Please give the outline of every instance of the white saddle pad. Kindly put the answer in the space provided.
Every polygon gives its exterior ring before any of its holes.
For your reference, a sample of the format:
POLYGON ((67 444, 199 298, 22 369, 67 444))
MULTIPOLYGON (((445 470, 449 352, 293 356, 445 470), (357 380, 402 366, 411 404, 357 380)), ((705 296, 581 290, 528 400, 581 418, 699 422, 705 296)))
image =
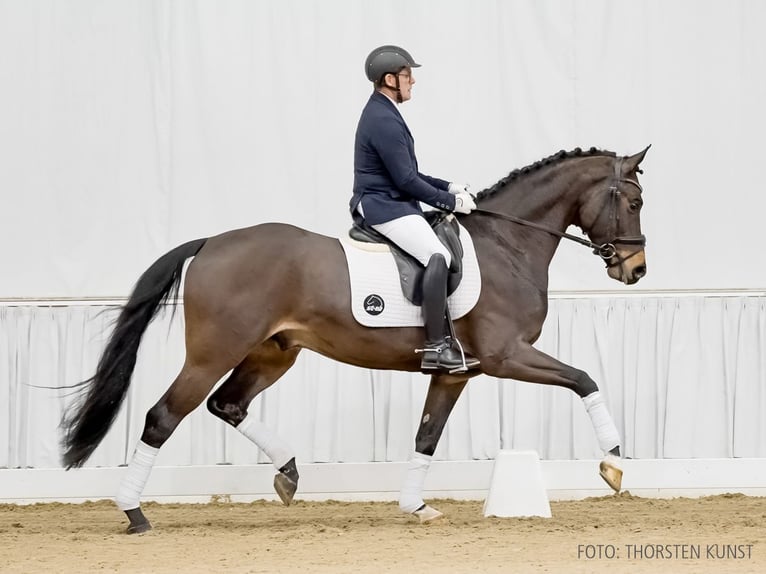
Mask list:
MULTIPOLYGON (((348 264, 351 288, 351 296, 353 316, 360 324, 371 327, 399 327, 420 326, 424 324, 421 308, 412 304, 403 295, 397 266, 387 246, 361 243, 348 238, 341 238, 340 242, 345 252, 348 264)), ((481 280, 477 258, 472 240, 467 230, 460 225, 460 238, 464 249, 463 264, 463 277, 458 287, 448 300, 451 317, 456 320, 468 313, 475 305, 479 298, 481 287, 481 280)))

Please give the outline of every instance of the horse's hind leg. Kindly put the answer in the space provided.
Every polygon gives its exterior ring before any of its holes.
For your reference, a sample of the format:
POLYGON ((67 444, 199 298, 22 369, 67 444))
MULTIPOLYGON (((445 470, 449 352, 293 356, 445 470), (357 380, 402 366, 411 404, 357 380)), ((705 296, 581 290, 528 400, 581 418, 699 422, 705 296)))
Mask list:
POLYGON ((143 432, 118 491, 116 502, 119 508, 125 512, 130 522, 127 532, 131 534, 144 532, 152 528, 140 509, 140 497, 155 461, 160 448, 171 435, 183 418, 198 406, 227 369, 222 366, 207 365, 203 367, 190 364, 188 360, 173 383, 163 396, 147 413, 143 432))
POLYGON ((453 375, 432 375, 415 443, 415 452, 410 461, 404 484, 400 493, 399 506, 402 511, 416 515, 424 523, 441 517, 442 513, 425 504, 422 498, 422 491, 426 475, 431 464, 431 460, 448 418, 456 402, 468 381, 468 377, 460 377, 453 375))
POLYGON ((277 381, 294 363, 300 350, 299 348, 283 350, 276 339, 269 339, 252 352, 241 364, 236 367, 230 376, 208 399, 207 407, 210 412, 235 428, 259 447, 270 459, 279 472, 274 477, 274 488, 285 506, 290 504, 296 491, 299 477, 292 448, 271 429, 261 422, 258 417, 248 411, 249 405, 256 396, 277 381))

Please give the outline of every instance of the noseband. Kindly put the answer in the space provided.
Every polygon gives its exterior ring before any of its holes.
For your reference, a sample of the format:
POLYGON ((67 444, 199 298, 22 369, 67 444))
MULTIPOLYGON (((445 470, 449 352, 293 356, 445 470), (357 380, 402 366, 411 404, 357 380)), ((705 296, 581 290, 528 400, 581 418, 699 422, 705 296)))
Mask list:
POLYGON ((600 245, 589 240, 563 232, 514 216, 480 208, 475 209, 472 213, 482 213, 540 230, 559 237, 570 240, 590 248, 605 261, 607 267, 612 267, 620 265, 638 253, 640 249, 636 250, 624 259, 617 252, 616 245, 636 245, 642 248, 646 245, 646 239, 644 235, 634 236, 620 236, 620 218, 618 206, 621 193, 619 183, 627 183, 635 186, 643 192, 641 185, 633 179, 621 177, 621 169, 624 158, 619 158, 614 167, 614 177, 612 183, 608 189, 609 195, 606 199, 609 203, 609 221, 607 237, 613 238, 600 245))
POLYGON ((608 190, 609 194, 609 223, 607 237, 614 237, 609 241, 595 248, 593 253, 600 256, 605 262, 607 267, 612 267, 620 265, 638 253, 640 249, 633 252, 626 258, 622 258, 617 252, 616 245, 636 245, 642 248, 646 245, 646 239, 644 235, 636 236, 619 236, 620 230, 620 216, 618 207, 621 193, 618 187, 618 183, 626 183, 636 186, 642 192, 642 188, 638 182, 632 179, 621 177, 621 170, 624 157, 615 162, 614 171, 614 180, 608 190))

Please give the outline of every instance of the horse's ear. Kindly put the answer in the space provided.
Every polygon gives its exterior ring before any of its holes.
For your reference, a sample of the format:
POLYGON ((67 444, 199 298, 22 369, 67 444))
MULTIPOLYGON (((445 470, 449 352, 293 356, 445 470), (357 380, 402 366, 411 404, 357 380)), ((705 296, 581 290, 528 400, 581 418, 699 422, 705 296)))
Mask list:
POLYGON ((648 150, 651 146, 651 144, 643 150, 634 155, 625 158, 624 163, 624 168, 627 173, 632 173, 639 169, 637 168, 643 160, 648 150))

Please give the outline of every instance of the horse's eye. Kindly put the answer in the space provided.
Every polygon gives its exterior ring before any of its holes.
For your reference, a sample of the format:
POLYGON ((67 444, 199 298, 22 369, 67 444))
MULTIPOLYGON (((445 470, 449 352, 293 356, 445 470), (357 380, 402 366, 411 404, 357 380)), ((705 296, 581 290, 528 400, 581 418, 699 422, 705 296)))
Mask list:
POLYGON ((639 210, 641 206, 642 205, 638 202, 631 202, 629 206, 629 210, 632 212, 635 212, 639 210))

